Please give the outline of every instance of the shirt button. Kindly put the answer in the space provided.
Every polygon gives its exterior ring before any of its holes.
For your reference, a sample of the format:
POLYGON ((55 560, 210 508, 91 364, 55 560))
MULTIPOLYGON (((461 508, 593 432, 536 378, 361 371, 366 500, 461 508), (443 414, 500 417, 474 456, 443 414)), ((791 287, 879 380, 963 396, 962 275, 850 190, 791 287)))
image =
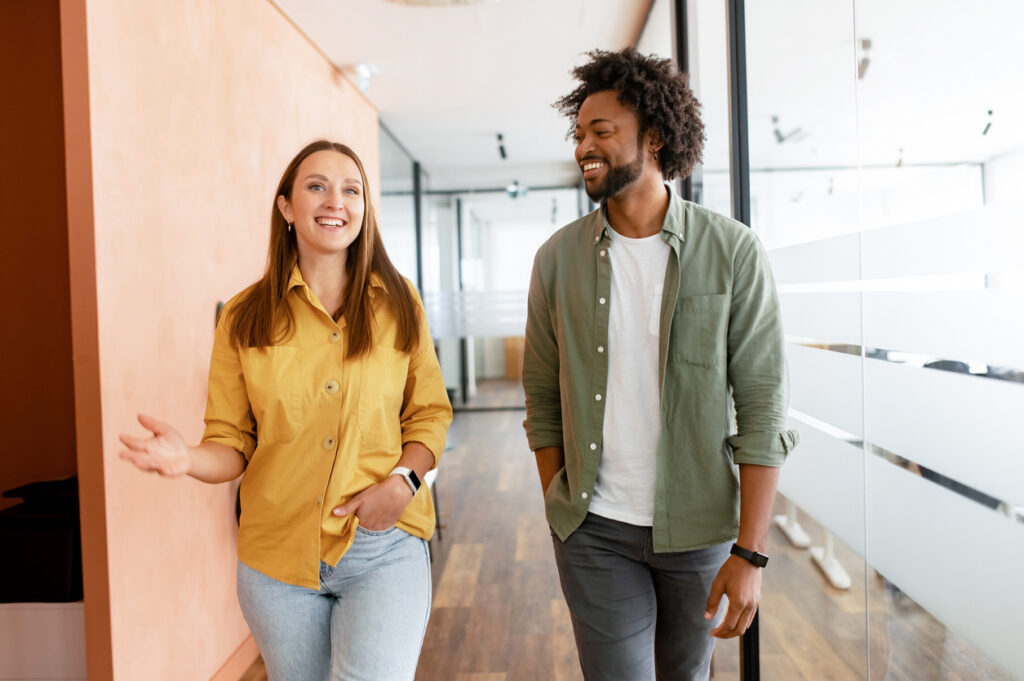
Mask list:
POLYGON ((602 395, 600 394, 596 394, 595 396, 595 400, 597 401, 601 401, 602 397, 602 395))
POLYGON ((595 243, 598 243, 600 240, 600 236, 596 236, 594 240, 595 243))
POLYGON ((599 255, 603 257, 605 256, 607 252, 606 249, 601 249, 599 253, 601 254, 599 255))
POLYGON ((334 394, 338 392, 339 388, 338 382, 334 380, 331 380, 326 383, 324 387, 325 391, 329 394, 334 394))
POLYGON ((604 351, 604 347, 602 346, 598 346, 597 348, 597 352, 599 353, 603 353, 604 351))
POLYGON ((580 499, 586 500, 588 497, 588 493, 586 492, 581 492, 580 497, 582 498, 580 499))
POLYGON ((597 448, 597 447, 596 443, 591 443, 589 446, 591 450, 596 450, 597 448))
POLYGON ((606 298, 602 297, 599 298, 599 303, 603 305, 604 304, 606 303, 606 298))
POLYGON ((326 437, 323 442, 323 448, 330 450, 334 449, 336 442, 333 437, 326 437))
POLYGON ((341 334, 336 331, 329 333, 329 341, 333 343, 339 342, 341 338, 341 334))

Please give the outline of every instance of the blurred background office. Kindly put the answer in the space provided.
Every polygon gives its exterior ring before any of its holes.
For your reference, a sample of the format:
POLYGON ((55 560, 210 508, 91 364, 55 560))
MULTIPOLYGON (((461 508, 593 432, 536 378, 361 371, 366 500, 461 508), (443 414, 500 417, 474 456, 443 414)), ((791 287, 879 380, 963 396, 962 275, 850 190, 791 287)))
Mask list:
MULTIPOLYGON (((590 210, 554 100, 572 88, 569 71, 589 49, 635 46, 677 60, 703 103, 708 139, 701 168, 676 189, 691 200, 748 222, 769 250, 783 302, 792 388, 791 419, 803 440, 783 469, 761 611, 759 666, 764 680, 1024 680, 1024 446, 1016 433, 1024 412, 1024 67, 1017 44, 1024 8, 1018 1, 878 0, 232 0, 206 1, 40 0, 0 3, 3 199, 9 221, 0 270, 9 299, 4 324, 3 433, 0 514, 4 550, 0 612, 0 678, 226 681, 265 679, 234 596, 235 487, 150 479, 118 463, 116 436, 140 405, 200 436, 215 305, 260 276, 275 174, 300 145, 322 135, 350 143, 367 163, 390 257, 422 292, 457 418, 434 487, 442 530, 433 540, 434 606, 417 678, 429 681, 580 679, 567 612, 559 592, 533 459, 522 432, 521 358, 526 292, 534 251, 555 230, 590 210), (78 484, 42 492, 25 484, 74 477, 78 484)), ((739 645, 731 640, 717 646, 713 679, 740 679, 739 645)))

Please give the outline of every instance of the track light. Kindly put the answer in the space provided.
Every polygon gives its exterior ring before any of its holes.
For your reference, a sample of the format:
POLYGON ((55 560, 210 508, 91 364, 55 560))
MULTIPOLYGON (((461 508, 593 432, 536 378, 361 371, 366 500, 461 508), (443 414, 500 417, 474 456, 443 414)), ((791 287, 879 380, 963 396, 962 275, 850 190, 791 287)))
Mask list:
POLYGON ((778 144, 782 144, 788 142, 799 142, 808 135, 799 127, 795 128, 784 134, 779 125, 779 117, 773 114, 772 118, 773 128, 773 132, 775 139, 778 144))
POLYGON ((503 133, 497 133, 498 152, 502 160, 507 160, 507 155, 506 150, 503 141, 503 133))
POLYGON ((528 187, 519 184, 518 180, 515 180, 506 187, 506 191, 510 198, 514 199, 527 196, 528 187))
POLYGON ((858 63, 858 79, 863 80, 870 64, 870 59, 867 54, 870 49, 871 49, 872 43, 870 39, 861 39, 861 46, 863 54, 858 63))

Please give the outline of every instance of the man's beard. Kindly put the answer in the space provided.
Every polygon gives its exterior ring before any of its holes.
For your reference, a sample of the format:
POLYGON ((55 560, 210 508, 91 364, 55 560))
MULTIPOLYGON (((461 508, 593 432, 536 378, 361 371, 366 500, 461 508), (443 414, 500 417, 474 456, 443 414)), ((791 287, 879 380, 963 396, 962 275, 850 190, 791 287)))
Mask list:
POLYGON ((625 187, 641 177, 643 166, 643 160, 639 146, 634 160, 628 164, 620 166, 609 167, 602 183, 592 189, 586 189, 588 195, 593 202, 600 203, 616 194, 625 187))

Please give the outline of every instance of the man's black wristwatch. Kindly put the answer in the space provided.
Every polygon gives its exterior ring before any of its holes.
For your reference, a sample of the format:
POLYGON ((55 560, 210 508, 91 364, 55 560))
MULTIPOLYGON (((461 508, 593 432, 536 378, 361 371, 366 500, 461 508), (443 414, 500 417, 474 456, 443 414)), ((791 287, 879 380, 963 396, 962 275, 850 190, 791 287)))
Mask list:
POLYGON ((748 561, 755 566, 760 568, 764 568, 768 561, 768 556, 759 553, 755 551, 751 551, 743 548, 734 543, 730 549, 730 553, 740 557, 748 561))

